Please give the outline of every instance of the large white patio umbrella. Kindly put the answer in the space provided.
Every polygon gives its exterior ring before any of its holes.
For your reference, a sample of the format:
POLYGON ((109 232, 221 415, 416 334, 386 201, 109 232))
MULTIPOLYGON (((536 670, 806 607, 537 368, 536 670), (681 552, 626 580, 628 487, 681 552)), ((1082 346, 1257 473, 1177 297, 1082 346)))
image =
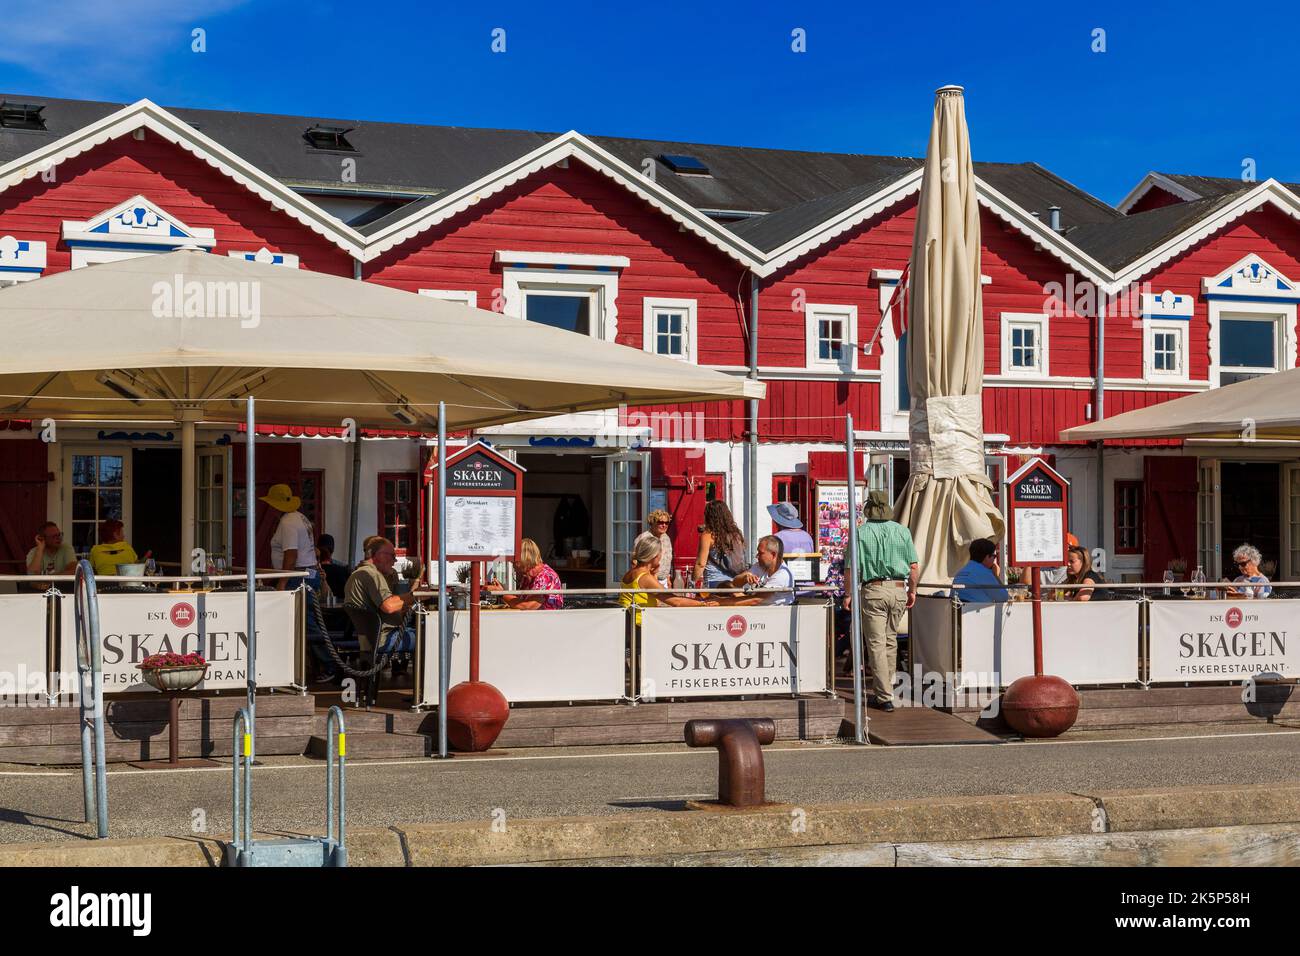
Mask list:
POLYGON ((89 421, 177 422, 182 430, 182 555, 190 554, 194 532, 194 425, 199 422, 243 422, 246 396, 255 395, 264 420, 337 428, 346 417, 365 427, 432 427, 439 402, 446 402, 446 429, 461 430, 623 404, 646 404, 763 397, 763 384, 547 326, 356 280, 195 251, 184 250, 68 271, 0 291, 0 417, 89 421))
POLYGON ((1300 441, 1300 369, 1291 369, 1188 395, 1171 401, 1124 413, 1092 423, 1063 430, 1061 434, 1064 440, 1096 440, 1134 438, 1192 438, 1234 440, 1243 442, 1277 440, 1300 441))
POLYGON ((920 560, 921 582, 947 582, 967 560, 966 547, 976 538, 1001 538, 1005 522, 994 505, 984 463, 981 393, 984 361, 979 212, 961 87, 949 86, 938 89, 921 187, 910 267, 908 339, 908 368, 911 402, 909 425, 911 473, 896 505, 896 518, 911 529, 920 560))
MULTIPOLYGON (((349 417, 359 426, 428 425, 438 416, 440 474, 445 473, 445 432, 620 405, 763 398, 764 385, 577 334, 355 280, 185 250, 68 271, 0 291, 0 337, 8 348, 0 359, 0 416, 55 420, 176 421, 182 425, 182 558, 189 557, 194 537, 194 427, 198 421, 247 422, 249 443, 245 479, 251 494, 254 483, 254 397, 279 422, 336 427, 349 417)), ((248 712, 255 718, 256 660, 254 522, 246 522, 249 639, 248 712)), ((446 676, 450 670, 450 614, 440 616, 440 753, 446 755, 446 676)), ((446 547, 439 547, 439 608, 446 608, 446 547)), ((445 495, 440 493, 439 528, 445 534, 445 495)))

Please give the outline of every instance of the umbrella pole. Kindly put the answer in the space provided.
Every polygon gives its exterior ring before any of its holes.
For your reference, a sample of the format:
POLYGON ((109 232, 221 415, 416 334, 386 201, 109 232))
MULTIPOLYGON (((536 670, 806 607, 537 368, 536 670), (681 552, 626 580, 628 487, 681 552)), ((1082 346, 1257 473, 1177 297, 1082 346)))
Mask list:
POLYGON ((857 527, 857 512, 855 458, 855 445, 852 414, 845 414, 848 492, 848 532, 844 547, 848 553, 847 572, 848 592, 851 598, 850 611, 851 642, 854 696, 854 721, 855 743, 865 744, 864 724, 862 658, 862 641, 860 607, 861 590, 859 580, 858 556, 856 543, 857 527))
POLYGON ((255 504, 256 499, 255 468, 255 399, 250 395, 247 402, 245 499, 247 619, 247 699, 249 747, 248 762, 252 765, 255 753, 256 639, 256 580, 255 575, 256 547, 255 504))
POLYGON ((438 550, 438 641, 439 663, 438 752, 441 758, 448 757, 447 716, 447 700, 449 684, 450 658, 450 610, 447 605, 446 510, 446 438, 445 403, 440 402, 438 416, 438 477, 437 500, 438 550))
MULTIPOLYGON (((183 410, 181 424, 181 525, 180 558, 182 574, 188 566, 192 570, 192 553, 195 543, 195 472, 196 458, 195 423, 188 410, 183 410)), ((205 560, 203 569, 207 570, 205 560)))

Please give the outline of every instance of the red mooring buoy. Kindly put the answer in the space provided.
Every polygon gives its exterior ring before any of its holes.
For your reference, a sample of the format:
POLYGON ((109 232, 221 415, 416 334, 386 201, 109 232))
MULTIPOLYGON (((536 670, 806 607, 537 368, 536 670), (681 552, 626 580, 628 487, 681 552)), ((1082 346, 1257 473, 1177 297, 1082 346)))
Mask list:
POLYGON ((489 749, 496 740, 509 716, 508 701, 497 688, 487 682, 470 680, 456 685, 447 692, 447 729, 449 742, 454 749, 464 752, 480 752, 489 749))
POLYGON ((1070 729, 1076 721, 1080 704, 1079 695, 1067 681, 1057 676, 1040 674, 1022 677, 1013 682, 1002 694, 1001 709, 1007 724, 1023 736, 1039 738, 1056 737, 1070 729))

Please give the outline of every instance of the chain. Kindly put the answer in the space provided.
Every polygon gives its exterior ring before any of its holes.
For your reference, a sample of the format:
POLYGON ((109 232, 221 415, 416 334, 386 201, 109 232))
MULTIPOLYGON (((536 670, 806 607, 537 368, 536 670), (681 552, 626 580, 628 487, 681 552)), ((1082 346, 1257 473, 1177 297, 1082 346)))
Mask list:
MULTIPOLYGON (((358 678, 369 678, 380 672, 387 665, 395 650, 391 648, 378 654, 375 665, 367 670, 358 670, 346 664, 333 642, 323 616, 320 601, 308 599, 308 603, 312 605, 314 615, 329 654, 335 665, 350 676, 358 678)), ((381 623, 377 639, 376 651, 385 646, 385 638, 388 633, 397 630, 405 630, 419 604, 413 602, 404 613, 401 622, 396 625, 381 623)))

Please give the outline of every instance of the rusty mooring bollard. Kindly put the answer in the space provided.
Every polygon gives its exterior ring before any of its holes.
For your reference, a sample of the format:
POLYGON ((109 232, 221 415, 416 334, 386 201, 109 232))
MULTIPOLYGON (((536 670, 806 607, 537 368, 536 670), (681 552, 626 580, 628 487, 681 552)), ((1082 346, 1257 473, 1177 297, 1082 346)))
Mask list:
POLYGON ((765 803, 765 778, 762 745, 771 744, 775 738, 775 722, 769 718, 738 718, 734 719, 696 719, 688 721, 685 726, 685 742, 691 747, 715 747, 719 752, 719 802, 725 806, 742 807, 758 806, 765 803))

